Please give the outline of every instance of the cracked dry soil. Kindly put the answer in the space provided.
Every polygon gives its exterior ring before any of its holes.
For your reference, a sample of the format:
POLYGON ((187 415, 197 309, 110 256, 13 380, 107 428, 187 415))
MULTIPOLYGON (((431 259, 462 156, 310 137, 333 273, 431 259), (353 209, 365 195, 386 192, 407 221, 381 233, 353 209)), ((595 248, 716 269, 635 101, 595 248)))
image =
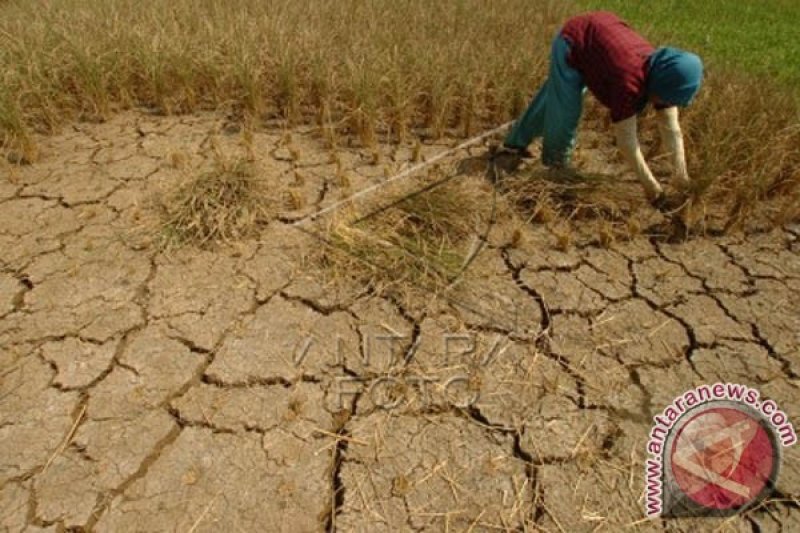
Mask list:
MULTIPOLYGON (((321 242, 289 223, 409 166, 412 150, 387 146, 381 165, 355 148, 341 152, 348 183, 333 179, 338 170, 310 130, 295 130, 288 150, 282 133, 257 132, 251 139, 259 174, 278 195, 294 187, 293 202, 254 239, 207 250, 161 250, 145 230, 152 199, 178 180, 177 160, 194 170, 209 165, 212 140, 225 150, 238 150, 242 140, 216 114, 167 119, 131 113, 41 140, 43 159, 33 165, 3 168, 0 191, 0 518, 8 531, 187 531, 616 530, 632 524, 643 530, 797 531, 800 526, 800 457, 788 448, 775 499, 761 508, 724 521, 643 521, 642 499, 645 444, 653 415, 690 387, 719 380, 752 385, 777 402, 795 422, 799 420, 800 230, 791 227, 745 237, 698 238, 678 245, 642 237, 605 248, 587 245, 560 252, 554 235, 544 226, 524 225, 522 234, 510 239, 510 215, 501 217, 463 282, 463 299, 422 304, 376 294, 348 281, 331 281, 310 258, 321 242), (478 400, 461 408, 460 396, 478 400)), ((424 145, 423 156, 443 150, 446 145, 424 145)))

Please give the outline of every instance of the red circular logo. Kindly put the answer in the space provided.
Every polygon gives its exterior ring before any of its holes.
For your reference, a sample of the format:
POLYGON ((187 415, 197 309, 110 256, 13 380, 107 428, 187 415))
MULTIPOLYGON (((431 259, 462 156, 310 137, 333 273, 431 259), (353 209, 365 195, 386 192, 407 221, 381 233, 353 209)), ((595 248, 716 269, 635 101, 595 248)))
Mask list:
POLYGON ((709 510, 734 510, 752 503, 763 496, 765 488, 771 485, 778 466, 775 445, 760 419, 746 411, 732 407, 712 407, 704 410, 692 417, 682 426, 672 442, 669 452, 673 479, 680 490, 695 503, 709 510))

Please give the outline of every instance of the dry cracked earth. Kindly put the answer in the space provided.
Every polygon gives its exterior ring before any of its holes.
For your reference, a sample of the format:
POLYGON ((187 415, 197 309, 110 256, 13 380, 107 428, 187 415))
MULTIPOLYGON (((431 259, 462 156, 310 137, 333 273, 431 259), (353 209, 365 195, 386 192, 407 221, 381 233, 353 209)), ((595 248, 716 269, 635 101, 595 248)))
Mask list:
MULTIPOLYGON (((163 250, 146 230, 152 200, 174 185, 182 170, 207 167, 212 149, 239 150, 242 136, 217 115, 174 118, 125 113, 103 124, 81 124, 60 135, 40 139, 42 158, 33 165, 4 167, 0 192, 0 520, 8 531, 405 531, 508 531, 667 530, 797 531, 800 527, 800 456, 787 448, 777 490, 766 506, 725 520, 643 520, 644 448, 652 420, 675 396, 696 385, 721 381, 749 384, 776 401, 795 422, 800 421, 800 305, 800 229, 784 228, 752 235, 693 239, 676 245, 645 237, 604 247, 590 245, 561 249, 547 226, 528 225, 512 239, 500 220, 465 278, 460 296, 419 304, 367 291, 357 283, 329 279, 312 258, 322 241, 291 222, 409 166, 410 149, 388 148, 382 165, 355 149, 341 153, 349 174, 347 187, 333 178, 334 166, 310 130, 296 130, 287 148, 283 132, 258 132, 249 140, 261 176, 282 196, 291 186, 294 202, 255 238, 204 250, 189 247, 163 250)), ((448 146, 432 144, 421 147, 427 158, 448 146)))

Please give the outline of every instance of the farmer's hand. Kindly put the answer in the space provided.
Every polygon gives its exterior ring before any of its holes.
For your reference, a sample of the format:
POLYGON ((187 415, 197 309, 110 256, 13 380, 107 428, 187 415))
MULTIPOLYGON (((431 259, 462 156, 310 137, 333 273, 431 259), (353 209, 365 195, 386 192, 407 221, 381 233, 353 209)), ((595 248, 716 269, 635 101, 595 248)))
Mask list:
POLYGON ((662 187, 654 177, 644 158, 638 141, 637 124, 637 118, 634 116, 614 124, 614 127, 617 145, 624 156, 629 165, 634 171, 639 181, 642 185, 650 202, 656 202, 663 193, 662 187))
POLYGON ((657 111, 659 129, 662 141, 671 157, 673 166, 673 181, 676 187, 685 190, 690 184, 685 157, 685 153, 683 137, 678 118, 678 107, 671 107, 657 111))

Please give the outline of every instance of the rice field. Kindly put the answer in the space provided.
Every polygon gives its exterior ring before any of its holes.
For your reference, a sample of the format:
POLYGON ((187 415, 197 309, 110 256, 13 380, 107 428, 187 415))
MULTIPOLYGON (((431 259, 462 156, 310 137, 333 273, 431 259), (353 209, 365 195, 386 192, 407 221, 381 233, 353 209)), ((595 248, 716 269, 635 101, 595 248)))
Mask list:
MULTIPOLYGON (((512 119, 521 111, 546 73, 548 44, 565 17, 591 7, 616 8, 656 44, 665 40, 696 49, 707 61, 707 81, 699 99, 683 120, 695 193, 715 206, 725 205, 732 225, 758 211, 775 223, 796 219, 800 176, 800 130, 796 90, 792 87, 794 42, 786 34, 795 9, 791 2, 772 1, 774 9, 757 9, 754 2, 716 2, 713 6, 673 9, 664 4, 654 11, 618 2, 561 2, 553 0, 463 0, 431 3, 419 0, 261 1, 72 0, 58 2, 10 0, 0 6, 0 141, 15 162, 36 160, 35 133, 52 133, 74 120, 102 121, 121 110, 135 108, 158 114, 183 114, 212 108, 256 127, 277 119, 281 125, 317 124, 331 145, 348 140, 370 148, 380 143, 447 137, 466 137, 512 119), (720 11, 722 24, 707 24, 720 11), (765 209, 759 200, 779 201, 765 209)), ((596 109, 590 106, 589 116, 597 119, 596 109)))

